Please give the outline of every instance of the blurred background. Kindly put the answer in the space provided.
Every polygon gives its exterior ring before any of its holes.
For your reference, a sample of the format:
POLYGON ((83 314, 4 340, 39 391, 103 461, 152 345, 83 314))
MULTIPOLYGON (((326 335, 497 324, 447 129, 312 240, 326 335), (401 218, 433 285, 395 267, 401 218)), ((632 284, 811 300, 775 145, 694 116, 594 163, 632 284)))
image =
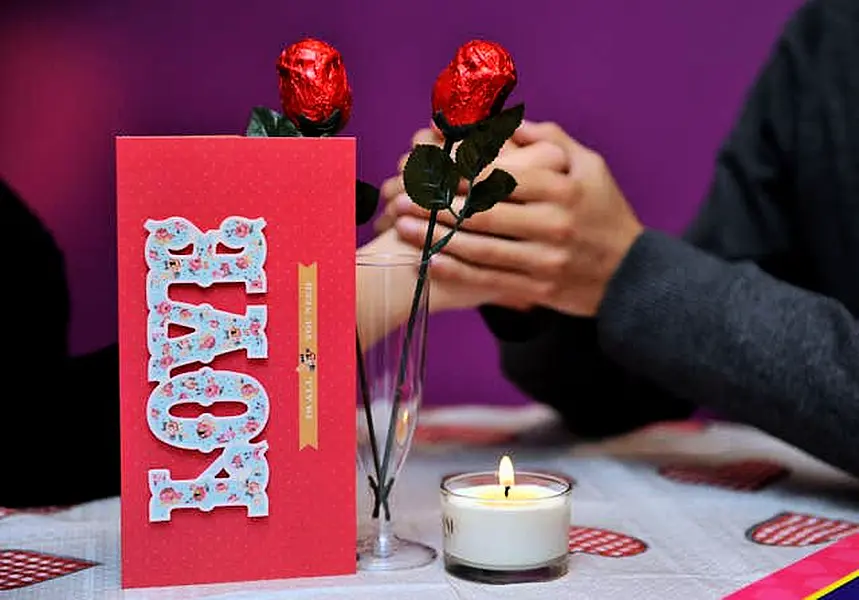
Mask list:
MULTIPOLYGON (((117 341, 114 135, 242 134, 251 107, 262 103, 277 108, 275 60, 283 46, 308 35, 324 39, 342 51, 354 90, 354 115, 344 134, 358 137, 359 177, 379 184, 394 172, 397 159, 408 150, 413 131, 428 124, 431 84, 461 43, 478 36, 505 44, 516 60, 521 80, 510 102, 525 101, 529 120, 556 120, 578 139, 602 152, 646 225, 678 233, 691 217, 706 191, 715 153, 782 24, 801 0, 571 0, 521 0, 408 2, 401 0, 298 2, 290 0, 3 0, 0 10, 0 172, 45 221, 66 254, 72 301, 71 345, 74 353, 91 351, 117 341)), ((519 404, 525 399, 500 377, 494 344, 475 312, 437 315, 430 328, 427 403, 519 404)), ((362 242, 372 234, 366 227, 359 235, 362 242)), ((17 260, 26 260, 26 250, 20 249, 17 260)))

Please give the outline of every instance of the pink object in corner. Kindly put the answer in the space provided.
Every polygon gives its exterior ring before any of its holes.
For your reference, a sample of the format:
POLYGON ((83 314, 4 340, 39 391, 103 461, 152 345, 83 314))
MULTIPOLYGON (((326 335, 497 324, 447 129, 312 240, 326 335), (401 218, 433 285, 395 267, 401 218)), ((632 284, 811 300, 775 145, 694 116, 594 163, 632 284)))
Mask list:
POLYGON ((859 597, 859 533, 843 539, 780 570, 726 597, 725 600, 801 600, 805 599, 840 600, 859 597))

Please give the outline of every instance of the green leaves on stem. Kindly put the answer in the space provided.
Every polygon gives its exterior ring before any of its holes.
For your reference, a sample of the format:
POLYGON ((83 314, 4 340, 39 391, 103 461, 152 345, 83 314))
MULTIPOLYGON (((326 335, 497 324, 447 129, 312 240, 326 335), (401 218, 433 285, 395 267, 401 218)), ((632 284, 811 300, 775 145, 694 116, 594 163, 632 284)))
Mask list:
POLYGON ((487 178, 475 184, 467 197, 466 202, 461 212, 461 216, 466 219, 476 213, 488 210, 501 201, 505 200, 516 189, 517 183, 514 177, 506 171, 495 168, 487 178))
POLYGON ((470 181, 475 179, 498 155, 506 142, 521 124, 524 117, 524 104, 519 104, 483 121, 479 122, 462 142, 456 152, 456 164, 461 176, 470 181))
POLYGON ((451 205, 459 183, 459 177, 456 166, 450 156, 443 149, 433 145, 417 145, 413 149, 407 160, 403 173, 405 190, 408 195, 415 203, 428 210, 442 210, 447 208, 451 205))
POLYGON ((314 122, 300 115, 297 124, 279 112, 262 106, 257 106, 252 109, 246 132, 246 137, 328 137, 340 130, 341 115, 339 110, 335 109, 329 118, 322 122, 314 122))
POLYGON ((499 202, 504 200, 515 190, 517 183, 514 177, 502 169, 494 169, 486 179, 471 186, 463 208, 458 215, 451 207, 451 212, 455 215, 456 219, 455 223, 451 230, 431 247, 429 255, 431 256, 441 251, 460 228, 463 222, 474 214, 488 210, 499 202))
POLYGON ((251 137, 302 137, 301 133, 293 122, 277 111, 261 106, 257 106, 252 109, 250 119, 246 131, 246 136, 251 137))
MULTIPOLYGON (((412 151, 406 163, 403 174, 406 193, 415 203, 428 210, 452 210, 452 204, 461 177, 469 182, 469 191, 458 223, 474 214, 488 210, 497 203, 507 198, 516 187, 516 182, 512 175, 500 169, 494 169, 487 178, 475 184, 474 180, 495 160, 506 142, 520 125, 524 117, 524 105, 520 104, 474 125, 462 141, 456 153, 455 161, 444 150, 432 145, 418 145, 412 151)), ((442 249, 437 243, 432 250, 442 249)))
POLYGON ((366 224, 374 215, 378 205, 380 194, 379 189, 372 185, 361 180, 356 180, 356 225, 359 226, 366 224))

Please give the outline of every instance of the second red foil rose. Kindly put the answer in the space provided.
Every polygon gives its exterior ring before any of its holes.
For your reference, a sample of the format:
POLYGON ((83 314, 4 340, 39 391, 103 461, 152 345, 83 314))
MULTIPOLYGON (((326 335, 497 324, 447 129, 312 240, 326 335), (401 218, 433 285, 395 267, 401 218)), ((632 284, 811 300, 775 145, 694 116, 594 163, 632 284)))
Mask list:
POLYGON ((451 63, 441 72, 436 81, 432 95, 432 108, 434 116, 441 113, 446 123, 454 127, 465 127, 476 123, 499 112, 517 83, 517 72, 511 55, 500 44, 482 40, 473 40, 460 47, 451 63))

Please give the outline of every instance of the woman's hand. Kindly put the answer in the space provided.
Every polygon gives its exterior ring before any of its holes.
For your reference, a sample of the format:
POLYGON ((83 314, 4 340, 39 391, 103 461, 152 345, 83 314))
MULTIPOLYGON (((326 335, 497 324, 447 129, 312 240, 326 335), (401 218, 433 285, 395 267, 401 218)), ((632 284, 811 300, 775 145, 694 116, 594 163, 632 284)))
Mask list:
MULTIPOLYGON (((429 309, 431 313, 453 310, 469 309, 484 304, 503 304, 525 309, 525 304, 517 302, 512 298, 506 298, 494 285, 471 285, 450 281, 435 281, 430 274, 430 304, 429 309)), ((417 264, 421 254, 416 247, 402 240, 394 229, 390 229, 358 249, 358 253, 405 255, 414 257, 416 266, 412 272, 408 273, 403 269, 403 284, 397 284, 396 289, 403 299, 394 303, 403 322, 407 319, 417 273, 417 264)), ((383 293, 364 287, 363 292, 370 295, 383 293)))

